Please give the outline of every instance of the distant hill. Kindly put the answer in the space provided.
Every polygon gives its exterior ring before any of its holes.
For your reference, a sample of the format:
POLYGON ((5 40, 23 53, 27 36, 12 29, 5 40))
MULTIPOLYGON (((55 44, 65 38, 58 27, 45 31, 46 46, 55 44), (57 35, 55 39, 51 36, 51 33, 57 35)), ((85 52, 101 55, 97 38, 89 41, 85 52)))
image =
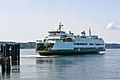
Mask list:
MULTIPOLYGON (((36 45, 36 43, 34 42, 28 42, 24 43, 22 42, 18 42, 20 44, 20 48, 23 49, 35 49, 36 45)), ((1 43, 0 41, 0 44, 15 44, 16 42, 6 42, 2 41, 1 43)))
POLYGON ((36 43, 34 42, 29 42, 25 43, 20 43, 20 48, 23 49, 35 49, 36 47, 36 43))
MULTIPOLYGON (((35 49, 36 45, 36 43, 34 42, 29 42, 25 43, 20 43, 21 50, 22 49, 35 49)), ((120 48, 120 44, 112 43, 106 43, 105 45, 106 49, 116 49, 120 48)))
POLYGON ((120 44, 112 43, 106 43, 105 47, 108 49, 116 49, 120 48, 120 44))
MULTIPOLYGON (((29 42, 25 43, 20 43, 21 50, 22 49, 35 49, 36 45, 36 43, 34 42, 29 42)), ((106 49, 116 49, 120 48, 120 44, 112 43, 106 43, 105 45, 106 49)))
MULTIPOLYGON (((36 47, 36 43, 34 42, 27 42, 25 43, 19 42, 21 50, 22 49, 35 49, 36 47)), ((107 48, 105 49, 116 49, 120 48, 120 44, 114 43, 106 43, 105 47, 107 48)), ((0 44, 6 44, 6 43, 10 44, 14 44, 16 42, 0 42, 0 44)))

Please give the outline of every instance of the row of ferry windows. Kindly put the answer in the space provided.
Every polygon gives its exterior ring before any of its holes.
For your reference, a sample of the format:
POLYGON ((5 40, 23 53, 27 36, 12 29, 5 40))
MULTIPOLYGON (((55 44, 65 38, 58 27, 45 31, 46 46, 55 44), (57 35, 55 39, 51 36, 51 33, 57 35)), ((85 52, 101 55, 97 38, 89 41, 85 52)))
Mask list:
POLYGON ((80 47, 76 47, 75 49, 74 47, 74 50, 83 49, 104 49, 104 47, 97 47, 99 48, 94 47, 82 48, 84 47, 78 48, 80 47))
MULTIPOLYGON (((87 45, 88 43, 74 43, 74 45, 87 45)), ((93 43, 89 43, 89 46, 90 45, 94 45, 93 43)), ((96 45, 103 45, 105 44, 94 44, 96 45)))

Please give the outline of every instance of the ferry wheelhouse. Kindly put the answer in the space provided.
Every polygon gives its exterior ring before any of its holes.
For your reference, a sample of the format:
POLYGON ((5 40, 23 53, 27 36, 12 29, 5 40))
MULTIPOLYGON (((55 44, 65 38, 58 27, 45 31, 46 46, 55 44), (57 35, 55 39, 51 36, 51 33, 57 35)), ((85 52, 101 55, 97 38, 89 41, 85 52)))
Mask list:
POLYGON ((98 37, 99 36, 93 35, 91 35, 91 31, 89 28, 89 36, 86 36, 86 35, 85 31, 81 32, 81 36, 79 35, 73 35, 75 34, 70 32, 72 31, 69 31, 69 33, 65 33, 67 32, 61 30, 62 25, 63 26, 60 22, 59 27, 57 30, 53 31, 54 30, 48 31, 48 36, 43 39, 45 40, 37 40, 36 43, 36 52, 40 54, 41 55, 68 55, 83 54, 88 54, 99 53, 99 51, 105 51, 105 44, 103 39, 98 37))

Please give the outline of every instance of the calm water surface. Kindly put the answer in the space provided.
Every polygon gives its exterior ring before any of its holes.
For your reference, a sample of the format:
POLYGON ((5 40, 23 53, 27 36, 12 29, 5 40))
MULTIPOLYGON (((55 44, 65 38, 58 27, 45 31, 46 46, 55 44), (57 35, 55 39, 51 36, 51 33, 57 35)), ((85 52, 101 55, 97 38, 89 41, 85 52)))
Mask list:
MULTIPOLYGON (((16 70, 16 68, 14 65, 12 68, 10 76, 1 76, 1 80, 37 80, 120 80, 120 49, 109 49, 104 52, 106 54, 102 55, 87 55, 69 56, 62 56, 50 58, 43 58, 37 57, 36 59, 35 54, 36 54, 34 49, 22 49, 21 52, 21 61, 20 70, 16 70)), ((1 67, 0 69, 0 75, 1 75, 1 67)))

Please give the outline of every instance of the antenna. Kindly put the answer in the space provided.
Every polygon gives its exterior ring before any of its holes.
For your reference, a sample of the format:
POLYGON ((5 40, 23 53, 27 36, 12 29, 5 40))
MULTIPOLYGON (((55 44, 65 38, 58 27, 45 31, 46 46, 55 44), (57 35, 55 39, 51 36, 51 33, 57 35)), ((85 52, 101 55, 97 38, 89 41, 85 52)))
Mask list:
POLYGON ((61 27, 64 26, 60 23, 62 22, 60 22, 58 30, 62 31, 61 30, 61 27))
POLYGON ((89 26, 89 36, 91 36, 91 28, 89 26))

